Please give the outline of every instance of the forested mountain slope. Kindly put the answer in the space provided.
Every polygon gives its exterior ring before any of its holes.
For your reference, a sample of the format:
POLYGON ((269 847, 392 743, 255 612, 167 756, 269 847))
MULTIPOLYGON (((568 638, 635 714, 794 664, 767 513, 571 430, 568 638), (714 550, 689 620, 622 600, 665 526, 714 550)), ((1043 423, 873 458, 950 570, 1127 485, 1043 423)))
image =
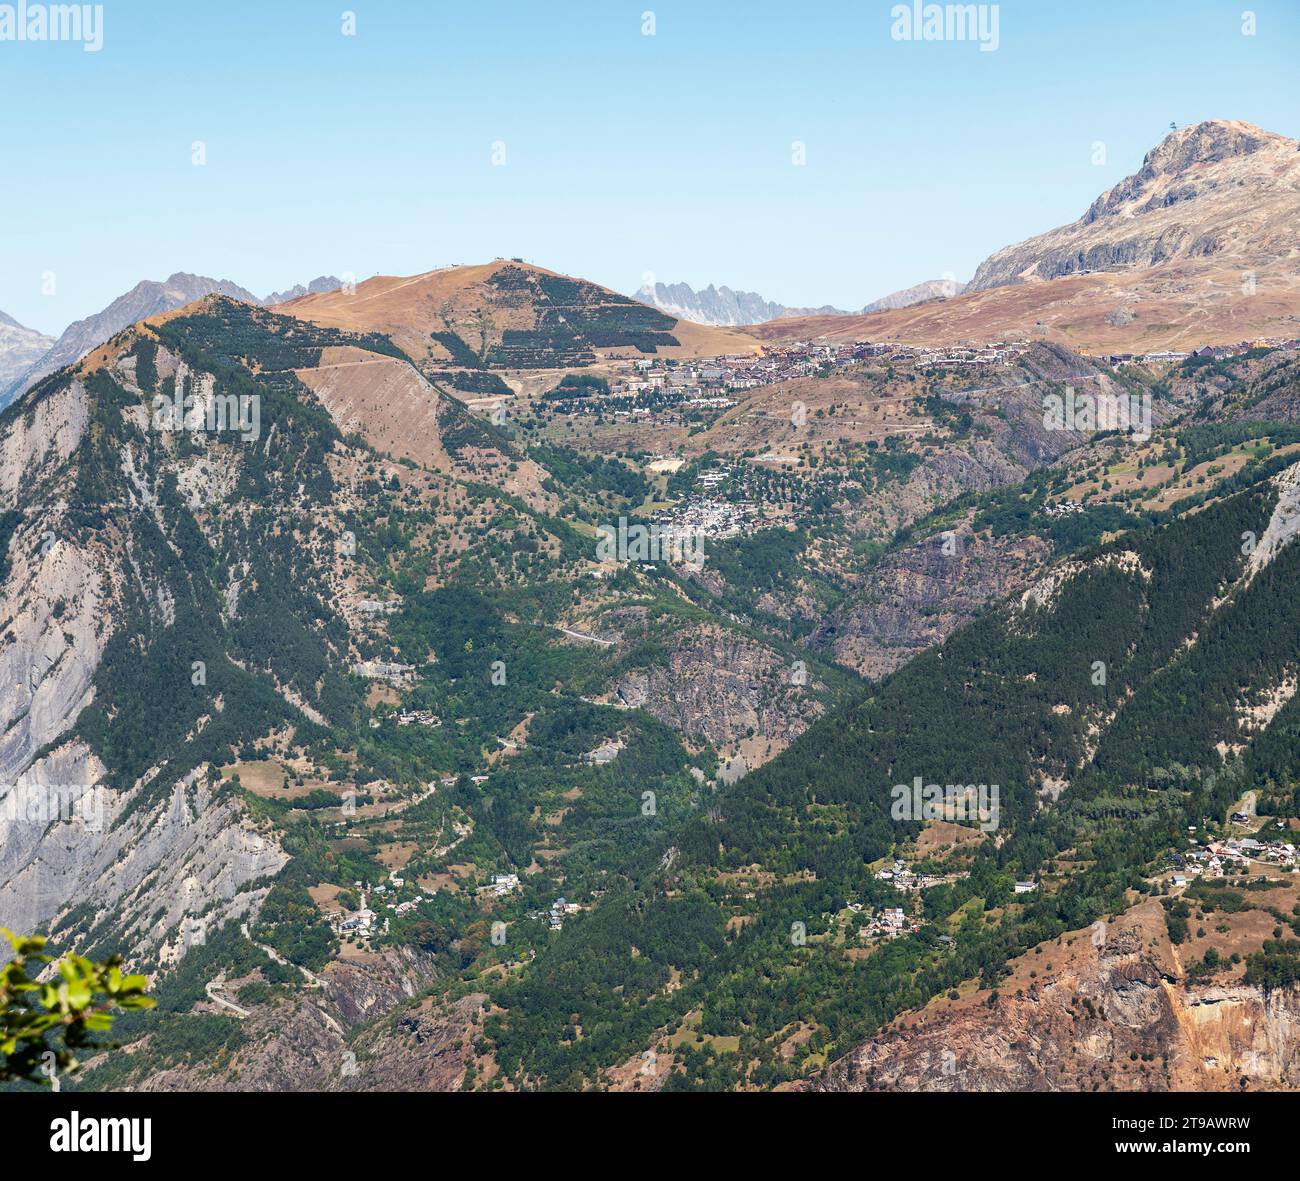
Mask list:
MULTIPOLYGON (((952 537, 1002 573, 869 685, 832 662, 833 635, 796 624, 856 597, 830 573, 852 530, 817 518, 836 506, 830 481, 783 527, 712 545, 705 566, 601 558, 596 525, 639 516, 656 491, 628 457, 585 452, 480 419, 384 336, 323 326, 216 297, 141 324, 34 388, 3 416, 2 759, 24 808, 0 813, 0 918, 85 950, 127 950, 160 988, 160 1011, 123 1024, 138 1052, 86 1075, 85 1086, 742 1087, 793 1086, 935 997, 998 989, 1008 960, 1167 888, 1161 871, 1192 825, 1216 831, 1249 787, 1260 816, 1295 817, 1297 622, 1293 598, 1297 486, 1288 361, 1262 356, 1135 377, 1044 347, 974 387, 953 376, 864 375, 827 381, 905 383, 930 435, 917 451, 842 460, 870 484, 893 540, 861 555, 859 572, 905 570, 952 537), (1049 431, 1039 415, 1043 393, 1077 380, 1155 397, 1152 437, 1049 431), (985 812, 898 810, 896 786, 971 785, 985 812)), ((1286 978, 1291 952, 1251 945, 1265 979, 1286 978)))
POLYGON ((995 986, 1007 957, 1125 907, 1162 851, 1182 847, 1187 826, 1224 815, 1245 784, 1263 784, 1264 807, 1294 816, 1291 770, 1296 705, 1289 700, 1263 729, 1243 708, 1276 690, 1300 658, 1300 620, 1291 594, 1300 550, 1287 545, 1266 565, 1252 566, 1243 547, 1283 519, 1277 483, 1264 483, 1169 524, 1125 537, 1060 565, 1018 602, 975 623, 888 679, 863 703, 820 723, 782 756, 739 783, 676 836, 665 862, 644 866, 631 887, 537 959, 528 975, 501 996, 507 1013, 487 1026, 501 1064, 538 1084, 571 1084, 653 1046, 656 1084, 772 1085, 928 998, 974 977, 995 986), (869 868, 919 837, 922 824, 891 816, 891 787, 916 777, 926 784, 998 784, 1001 816, 996 833, 962 858, 969 875, 924 891, 922 929, 869 951, 859 949, 851 903, 907 902, 869 868), (1014 880, 1037 881, 1033 894, 1013 894, 1014 880))
MULTIPOLYGON (((692 606, 671 570, 600 571, 593 538, 551 514, 562 496, 592 515, 631 510, 646 494, 631 469, 552 448, 553 474, 421 373, 384 337, 343 333, 217 297, 128 329, 74 368, 49 376, 4 414, 1 472, 5 563, 0 603, 4 769, 12 788, 0 818, 0 922, 50 932, 57 946, 125 951, 164 988, 160 1024, 126 1023, 127 1034, 161 1031, 133 1066, 146 1074, 193 1061, 213 1070, 221 1048, 280 1054, 238 1027, 222 983, 244 975, 246 1007, 317 990, 339 1030, 473 964, 480 973, 505 953, 489 937, 498 915, 547 933, 546 909, 562 893, 588 908, 612 872, 695 806, 721 763, 713 742, 735 745, 761 719, 778 716, 786 742, 850 688, 854 678, 781 640, 692 606), (696 672, 672 659, 681 644, 728 653, 708 675, 731 702, 720 719, 674 703, 696 672), (360 935, 342 922, 387 895, 400 909, 360 935), (526 879, 509 897, 489 888, 494 872, 526 879), (632 685, 640 708, 629 708, 616 692, 632 685)), ((268 1037, 301 1034, 300 1054, 313 1042, 309 1027, 268 1022, 268 1037)), ((309 995, 303 1021, 321 1022, 309 995)))

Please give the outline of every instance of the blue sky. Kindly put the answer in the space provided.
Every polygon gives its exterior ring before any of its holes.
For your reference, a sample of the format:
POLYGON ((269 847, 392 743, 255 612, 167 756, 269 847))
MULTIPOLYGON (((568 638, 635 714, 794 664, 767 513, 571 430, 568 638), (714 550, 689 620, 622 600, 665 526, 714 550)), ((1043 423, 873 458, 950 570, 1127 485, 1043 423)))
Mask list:
POLYGON ((0 219, 0 309, 47 333, 98 309, 139 280, 183 270, 229 278, 260 294, 323 274, 414 273, 441 265, 515 255, 630 292, 648 271, 664 282, 725 283, 789 304, 857 307, 889 291, 949 272, 962 279, 993 249, 1077 217, 1099 192, 1132 171, 1169 126, 1217 116, 1300 136, 1300 6, 1292 0, 1168 3, 1012 0, 999 4, 999 48, 985 53, 973 42, 894 41, 890 2, 795 4, 762 0, 492 0, 492 4, 358 0, 196 3, 104 0, 104 48, 89 54, 77 45, 0 42, 0 219), (1241 12, 1256 12, 1257 35, 1242 36, 1241 12), (356 12, 356 36, 341 35, 343 9, 356 12), (193 141, 206 144, 206 166, 191 164, 193 141), (794 142, 805 144, 806 164, 791 164, 794 142), (645 11, 654 11, 655 35, 642 35, 645 11), (1093 164, 1094 142, 1106 143, 1106 163, 1093 164), (496 142, 505 143, 505 166, 491 162, 496 142), (54 272, 55 294, 42 294, 44 274, 54 272))

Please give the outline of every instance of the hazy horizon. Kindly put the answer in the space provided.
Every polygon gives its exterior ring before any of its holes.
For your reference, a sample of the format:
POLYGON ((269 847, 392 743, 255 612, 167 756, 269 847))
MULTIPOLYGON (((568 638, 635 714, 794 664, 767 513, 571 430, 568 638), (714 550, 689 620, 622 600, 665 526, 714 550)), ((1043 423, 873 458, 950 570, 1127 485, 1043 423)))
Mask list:
POLYGON ((1299 133, 1294 96, 1277 90, 1300 48, 1300 13, 1258 5, 1256 35, 1242 35, 1242 13, 1204 2, 1180 6, 1175 17, 1109 0, 1081 13, 1010 0, 998 5, 996 50, 972 42, 895 41, 891 4, 837 5, 795 14, 774 3, 600 5, 582 0, 551 10, 509 1, 489 13, 401 4, 356 9, 355 35, 345 35, 338 12, 295 0, 266 10, 242 1, 208 12, 145 1, 104 5, 102 46, 0 42, 0 96, 28 118, 10 120, 3 137, 9 161, 42 160, 42 170, 11 174, 0 208, 11 227, 0 310, 53 336, 142 281, 185 271, 237 282, 259 296, 325 275, 408 274, 511 255, 631 293, 646 279, 748 290, 785 305, 856 308, 889 292, 950 273, 962 281, 993 250, 1078 217, 1096 195, 1131 173, 1170 127, 1213 118, 1242 119, 1287 135, 1299 133), (66 150, 50 152, 51 134, 67 137, 66 150))

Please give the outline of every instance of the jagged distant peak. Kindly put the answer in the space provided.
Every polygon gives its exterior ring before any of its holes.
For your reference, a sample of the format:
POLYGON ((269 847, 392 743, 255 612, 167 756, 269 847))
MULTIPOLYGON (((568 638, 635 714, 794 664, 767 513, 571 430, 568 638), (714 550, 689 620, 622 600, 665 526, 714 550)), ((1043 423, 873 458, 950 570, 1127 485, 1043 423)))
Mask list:
POLYGON ((71 324, 38 360, 21 374, 9 390, 9 394, 19 394, 50 373, 76 362, 120 331, 143 319, 182 307, 207 295, 218 294, 253 304, 261 303, 257 297, 232 281, 176 271, 164 280, 143 280, 99 311, 71 324))
POLYGON ((140 294, 149 295, 157 294, 168 300, 178 298, 196 299, 215 292, 248 302, 257 303, 257 297, 241 286, 229 280, 219 279, 187 272, 175 272, 162 281, 143 280, 108 307, 112 308, 140 294))
POLYGON ((644 284, 633 297, 668 314, 699 323, 717 326, 731 327, 802 315, 844 315, 848 313, 828 305, 817 308, 792 308, 766 299, 761 294, 711 284, 698 290, 685 283, 666 284, 657 282, 644 284))
POLYGON ((0 310, 0 408, 7 403, 6 392, 25 371, 43 356, 54 342, 52 338, 25 326, 0 310))
POLYGON ((267 306, 272 306, 311 294, 323 294, 336 291, 345 286, 345 280, 332 275, 321 275, 306 284, 297 284, 287 290, 269 293, 261 302, 267 306))

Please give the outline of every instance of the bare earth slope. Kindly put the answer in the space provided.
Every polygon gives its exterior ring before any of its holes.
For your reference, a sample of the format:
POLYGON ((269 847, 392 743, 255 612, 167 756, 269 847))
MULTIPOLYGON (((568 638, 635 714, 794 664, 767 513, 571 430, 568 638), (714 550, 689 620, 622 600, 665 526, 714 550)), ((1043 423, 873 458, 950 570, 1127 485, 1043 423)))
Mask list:
MULTIPOLYGON (((834 1063, 809 1086, 815 1090, 1049 1091, 1290 1089, 1300 1085, 1300 1017, 1293 992, 1268 992, 1237 980, 1193 984, 1185 976, 1192 949, 1171 944, 1160 902, 1151 898, 1115 919, 1040 945, 1011 963, 1012 972, 995 991, 964 989, 956 1001, 940 997, 834 1063)), ((1225 949, 1245 953, 1258 949, 1268 932, 1250 931, 1245 915, 1228 916, 1233 930, 1217 940, 1225 949)))

